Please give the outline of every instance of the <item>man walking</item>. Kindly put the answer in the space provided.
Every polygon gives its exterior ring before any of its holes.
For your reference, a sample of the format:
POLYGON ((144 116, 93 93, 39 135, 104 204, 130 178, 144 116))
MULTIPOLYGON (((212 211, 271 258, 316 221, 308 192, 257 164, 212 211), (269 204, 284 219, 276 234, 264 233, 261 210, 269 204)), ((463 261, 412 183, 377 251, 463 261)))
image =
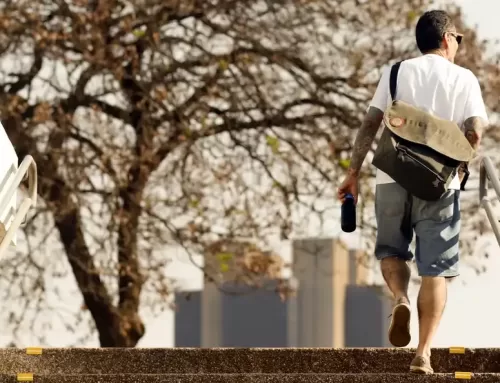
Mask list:
MULTIPOLYGON (((463 37, 456 29, 449 15, 445 11, 428 11, 420 17, 416 27, 416 43, 423 56, 401 62, 397 82, 397 98, 440 118, 455 122, 463 131, 474 150, 478 148, 482 130, 487 125, 488 120, 478 80, 471 71, 454 64, 454 59, 463 37)), ((422 280, 417 302, 419 325, 419 342, 415 357, 410 366, 411 371, 419 373, 434 373, 430 363, 431 344, 445 307, 447 291, 446 279, 458 276, 460 217, 460 180, 457 174, 445 194, 438 201, 427 201, 412 197, 411 224, 416 237, 415 261, 422 280)), ((380 260, 382 274, 396 301, 389 330, 389 340, 396 347, 406 347, 410 341, 410 303, 408 297, 408 286, 410 278, 410 269, 407 262, 414 258, 409 248, 411 240, 400 231, 408 192, 386 174, 378 170, 376 178, 376 195, 375 208, 378 229, 375 250, 376 259, 380 260)), ((357 202, 359 172, 382 121, 384 111, 391 104, 390 87, 390 66, 383 74, 364 120, 356 138, 348 174, 338 190, 338 199, 343 200, 346 193, 351 193, 357 202)))

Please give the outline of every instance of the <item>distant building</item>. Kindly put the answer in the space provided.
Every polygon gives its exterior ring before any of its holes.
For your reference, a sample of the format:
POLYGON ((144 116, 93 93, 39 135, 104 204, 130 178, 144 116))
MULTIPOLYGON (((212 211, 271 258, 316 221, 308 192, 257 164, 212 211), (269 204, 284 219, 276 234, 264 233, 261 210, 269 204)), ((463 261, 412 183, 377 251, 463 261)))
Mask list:
POLYGON ((201 313, 202 307, 201 303, 202 295, 202 291, 194 291, 190 292, 184 292, 175 294, 176 312, 174 321, 175 335, 175 347, 201 347, 201 337, 202 317, 201 313))
POLYGON ((392 310, 392 305, 381 287, 373 286, 363 286, 349 285, 347 288, 347 298, 345 308, 345 347, 391 347, 388 340, 389 316, 392 310))
POLYGON ((297 286, 296 296, 282 301, 276 291, 276 283, 269 280, 264 282, 265 287, 259 289, 237 286, 231 281, 219 281, 225 293, 213 284, 206 284, 203 291, 184 292, 176 294, 175 347, 378 347, 387 346, 387 328, 391 305, 381 287, 365 286, 369 270, 358 262, 362 254, 348 250, 341 241, 329 239, 308 239, 294 242, 292 273, 297 286))

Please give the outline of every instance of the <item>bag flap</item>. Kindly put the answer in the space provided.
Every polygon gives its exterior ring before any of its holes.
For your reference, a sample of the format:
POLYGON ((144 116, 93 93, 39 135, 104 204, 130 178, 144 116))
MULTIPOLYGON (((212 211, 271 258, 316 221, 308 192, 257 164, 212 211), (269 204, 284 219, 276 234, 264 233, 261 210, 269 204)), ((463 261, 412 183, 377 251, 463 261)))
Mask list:
POLYGON ((396 100, 386 110, 384 114, 384 122, 386 127, 393 133, 401 138, 417 144, 425 145, 442 154, 457 161, 468 162, 474 157, 475 152, 458 125, 452 121, 439 118, 404 102, 396 100))

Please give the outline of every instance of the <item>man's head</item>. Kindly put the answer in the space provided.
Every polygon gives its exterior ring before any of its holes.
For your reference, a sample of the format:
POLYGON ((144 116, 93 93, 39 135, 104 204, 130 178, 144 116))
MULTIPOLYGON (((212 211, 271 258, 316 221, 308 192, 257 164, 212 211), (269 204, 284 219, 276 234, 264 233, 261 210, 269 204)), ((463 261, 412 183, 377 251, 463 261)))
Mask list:
POLYGON ((463 35, 457 33, 456 29, 450 17, 446 12, 438 10, 428 11, 421 16, 416 26, 416 39, 419 50, 424 54, 436 52, 440 52, 449 60, 453 62, 460 43, 462 39, 463 35))

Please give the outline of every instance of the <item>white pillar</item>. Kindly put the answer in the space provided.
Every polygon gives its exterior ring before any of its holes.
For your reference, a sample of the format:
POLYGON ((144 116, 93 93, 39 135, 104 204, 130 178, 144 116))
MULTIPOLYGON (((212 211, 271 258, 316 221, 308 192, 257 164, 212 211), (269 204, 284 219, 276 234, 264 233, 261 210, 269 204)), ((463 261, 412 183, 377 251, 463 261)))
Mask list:
POLYGON ((294 241, 293 246, 293 261, 292 272, 298 283, 298 289, 295 301, 290 307, 289 323, 293 325, 292 331, 297 347, 344 347, 345 319, 345 301, 346 287, 349 283, 349 252, 345 244, 338 240, 330 239, 305 239, 294 241))

